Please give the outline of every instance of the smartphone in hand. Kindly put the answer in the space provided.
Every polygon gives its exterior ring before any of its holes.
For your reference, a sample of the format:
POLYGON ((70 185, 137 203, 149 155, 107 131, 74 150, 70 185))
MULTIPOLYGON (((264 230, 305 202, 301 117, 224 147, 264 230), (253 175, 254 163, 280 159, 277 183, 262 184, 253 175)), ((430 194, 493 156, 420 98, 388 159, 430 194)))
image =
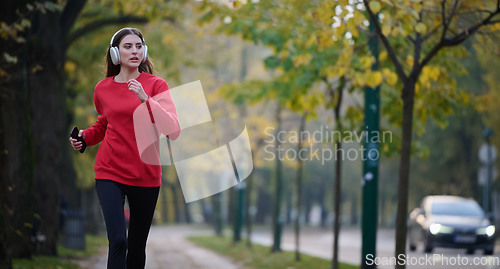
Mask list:
POLYGON ((82 142, 82 148, 80 149, 80 153, 84 153, 84 152, 86 148, 86 144, 85 140, 81 137, 78 136, 79 132, 78 128, 75 126, 74 126, 70 134, 71 137, 75 139, 77 139, 77 141, 82 142))

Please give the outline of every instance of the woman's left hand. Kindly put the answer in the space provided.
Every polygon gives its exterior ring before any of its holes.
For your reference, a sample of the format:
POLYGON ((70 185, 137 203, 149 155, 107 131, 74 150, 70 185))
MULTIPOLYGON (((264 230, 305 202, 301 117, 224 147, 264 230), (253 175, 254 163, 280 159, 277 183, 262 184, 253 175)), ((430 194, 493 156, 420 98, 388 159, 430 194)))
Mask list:
POLYGON ((143 102, 147 101, 149 97, 145 92, 140 82, 139 83, 136 79, 132 79, 128 81, 127 82, 129 90, 135 93, 141 102, 143 102))

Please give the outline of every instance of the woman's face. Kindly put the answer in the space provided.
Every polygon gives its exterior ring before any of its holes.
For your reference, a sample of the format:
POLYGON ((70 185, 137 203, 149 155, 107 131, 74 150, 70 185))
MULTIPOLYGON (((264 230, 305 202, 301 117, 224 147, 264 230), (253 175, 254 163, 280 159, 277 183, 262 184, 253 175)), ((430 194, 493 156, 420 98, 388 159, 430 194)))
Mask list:
POLYGON ((130 68, 138 68, 141 63, 142 63, 143 49, 142 41, 140 37, 134 34, 130 34, 125 36, 121 41, 119 45, 119 50, 121 62, 121 67, 130 68))

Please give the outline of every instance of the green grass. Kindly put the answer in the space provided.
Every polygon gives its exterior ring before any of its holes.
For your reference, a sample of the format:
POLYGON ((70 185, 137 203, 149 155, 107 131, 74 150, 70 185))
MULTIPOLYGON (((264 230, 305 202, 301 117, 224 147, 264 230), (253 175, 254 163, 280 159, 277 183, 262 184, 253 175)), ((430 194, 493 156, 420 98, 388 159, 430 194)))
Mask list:
POLYGON ((59 245, 58 248, 58 253, 60 257, 71 258, 77 258, 75 259, 83 258, 87 258, 93 256, 97 254, 100 248, 107 246, 107 238, 104 236, 86 235, 86 250, 78 250, 68 249, 63 246, 59 245))
MULTIPOLYGON (((245 240, 238 244, 232 244, 231 238, 227 237, 205 236, 196 236, 194 237, 188 237, 189 240, 201 246, 212 250, 221 254, 229 257, 239 264, 243 264, 245 268, 254 269, 327 269, 331 268, 331 261, 311 256, 301 253, 301 261, 297 262, 295 260, 295 252, 285 251, 270 254, 270 247, 254 244, 253 244, 251 249, 246 246, 245 240)), ((360 268, 357 266, 341 263, 339 265, 339 269, 349 269, 360 268)))
POLYGON ((58 245, 58 257, 46 256, 33 256, 32 259, 13 259, 13 269, 78 269, 79 266, 67 260, 70 259, 78 259, 87 258, 97 254, 100 248, 107 246, 107 241, 106 237, 100 236, 90 235, 86 235, 86 250, 76 250, 68 249, 62 246, 58 245))
POLYGON ((78 265, 71 262, 65 261, 60 258, 56 257, 40 256, 33 256, 33 259, 15 259, 12 261, 13 265, 13 269, 78 269, 78 265))
POLYGON ((60 258, 56 257, 42 256, 33 256, 32 259, 13 259, 13 269, 79 269, 78 265, 75 264, 68 261, 65 261, 60 258))

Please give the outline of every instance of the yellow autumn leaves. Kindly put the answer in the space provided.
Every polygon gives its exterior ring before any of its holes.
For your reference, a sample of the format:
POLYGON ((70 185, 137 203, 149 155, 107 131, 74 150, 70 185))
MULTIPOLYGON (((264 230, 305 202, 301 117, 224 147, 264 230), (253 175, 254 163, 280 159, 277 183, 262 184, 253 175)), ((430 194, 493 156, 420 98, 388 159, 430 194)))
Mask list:
POLYGON ((374 88, 385 82, 393 87, 397 83, 398 79, 397 75, 393 72, 388 69, 389 68, 385 68, 380 71, 367 70, 364 72, 358 72, 354 73, 353 77, 353 81, 354 85, 359 86, 368 86, 374 88))
POLYGON ((384 77, 386 82, 390 85, 393 86, 397 84, 398 78, 397 74, 391 71, 387 68, 383 68, 385 69, 382 69, 382 73, 384 77))
MULTIPOLYGON (((354 76, 354 84, 361 86, 365 85, 373 88, 378 86, 384 81, 391 86, 395 86, 398 80, 397 74, 393 72, 388 68, 384 68, 380 71, 371 70, 371 67, 376 59, 372 56, 365 56, 360 58, 361 67, 364 72, 357 72, 354 76)), ((387 54, 385 51, 379 56, 379 60, 384 60, 387 58, 387 54)))
MULTIPOLYGON (((355 56, 346 51, 344 54, 343 52, 335 65, 326 67, 323 71, 326 76, 330 78, 338 77, 346 75, 351 78, 354 85, 357 86, 368 86, 373 88, 378 86, 384 82, 391 86, 395 86, 398 81, 398 75, 388 68, 384 68, 380 71, 371 70, 371 68, 375 60, 374 56, 364 56, 359 58, 359 68, 350 68, 351 61, 350 58, 355 56)), ((384 59, 388 57, 384 51, 379 57, 384 59)))
MULTIPOLYGON (((424 1, 402 0, 397 1, 387 0, 373 0, 368 3, 369 7, 375 14, 380 12, 382 21, 382 33, 386 36, 391 35, 395 37, 399 35, 404 37, 414 31, 420 34, 424 34, 428 32, 428 27, 421 19, 419 13, 425 8, 429 9, 432 8, 432 1, 424 1)), ((439 26, 440 22, 439 18, 433 18, 439 26)))
MULTIPOLYGON (((318 59, 316 54, 310 52, 317 49, 321 52, 330 49, 339 49, 339 53, 335 53, 337 58, 332 61, 333 65, 323 67, 320 72, 322 76, 332 78, 345 76, 352 80, 353 84, 360 87, 364 86, 375 87, 383 83, 393 87, 398 85, 399 78, 395 71, 387 65, 388 57, 386 50, 381 50, 379 57, 380 65, 378 70, 371 70, 374 62, 374 57, 370 55, 360 56, 359 52, 354 52, 354 47, 360 44, 359 34, 366 30, 368 19, 362 7, 354 6, 347 0, 325 2, 325 4, 317 8, 313 8, 311 12, 306 12, 310 18, 317 23, 311 29, 316 29, 303 36, 304 51, 292 58, 294 67, 301 67, 313 64, 318 59)), ((410 36, 415 39, 415 33, 423 35, 432 33, 439 24, 439 18, 423 19, 419 18, 418 12, 426 12, 435 7, 435 3, 413 0, 371 0, 367 3, 372 12, 381 14, 379 18, 382 34, 388 37, 396 37, 399 43, 404 37, 410 36)), ((429 88, 433 82, 437 82, 442 77, 442 71, 437 67, 427 65, 423 70, 418 82, 422 88, 429 88)), ((405 53, 399 57, 406 70, 411 69, 416 62, 412 54, 405 53)))
MULTIPOLYGON (((391 86, 395 86, 398 81, 398 77, 396 73, 392 71, 388 68, 384 68, 380 71, 374 71, 369 69, 363 72, 358 72, 354 73, 353 80, 354 84, 360 86, 365 86, 374 87, 378 86, 383 82, 384 82, 391 86)), ((432 82, 437 81, 441 73, 440 69, 435 66, 425 66, 419 79, 420 84, 426 87, 430 87, 432 82)), ((331 73, 336 74, 336 71, 331 73)))
POLYGON ((369 4, 369 6, 371 10, 374 14, 378 13, 380 11, 382 7, 379 1, 370 1, 369 4))

